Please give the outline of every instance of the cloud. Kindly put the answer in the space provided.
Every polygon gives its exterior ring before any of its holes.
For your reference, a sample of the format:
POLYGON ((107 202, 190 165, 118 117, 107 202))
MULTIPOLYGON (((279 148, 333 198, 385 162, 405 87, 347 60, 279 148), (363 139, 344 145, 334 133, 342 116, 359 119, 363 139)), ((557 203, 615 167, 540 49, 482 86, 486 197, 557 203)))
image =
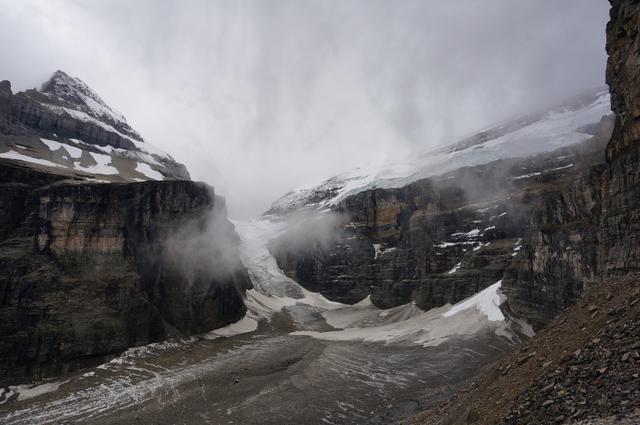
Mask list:
POLYGON ((603 0, 484 0, 433 1, 337 0, 209 1, 42 0, 16 1, 0 0, 0 56, 0 79, 10 79, 18 90, 39 85, 57 68, 83 79, 124 115, 144 137, 186 164, 194 178, 207 181, 226 197, 232 217, 254 216, 289 190, 355 166, 380 163, 418 149, 448 143, 499 120, 534 109, 603 83, 606 57, 604 45, 608 6, 603 0))

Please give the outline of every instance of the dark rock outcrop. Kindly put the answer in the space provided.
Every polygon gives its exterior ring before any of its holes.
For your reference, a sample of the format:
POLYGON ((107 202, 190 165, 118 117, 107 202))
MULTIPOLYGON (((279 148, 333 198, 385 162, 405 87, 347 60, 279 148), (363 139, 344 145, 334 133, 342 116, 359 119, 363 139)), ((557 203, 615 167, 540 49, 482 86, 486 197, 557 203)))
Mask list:
POLYGON ((157 341, 170 335, 201 333, 237 321, 245 312, 243 293, 252 284, 239 259, 236 233, 226 217, 223 199, 215 195, 209 186, 189 181, 168 181, 121 184, 102 184, 65 180, 62 176, 37 171, 0 159, 0 318, 0 382, 13 383, 24 379, 57 374, 100 361, 129 347, 157 341))
POLYGON ((0 113, 6 113, 10 112, 11 108, 11 101, 12 93, 11 86, 10 82, 5 80, 6 81, 0 81, 0 113))
POLYGON ((567 185, 549 196, 544 204, 532 214, 522 254, 505 280, 505 287, 509 295, 509 308, 539 325, 546 324, 563 309, 572 304, 585 288, 613 276, 621 276, 640 271, 640 146, 639 142, 640 90, 637 85, 640 80, 640 35, 638 31, 640 19, 640 5, 631 1, 612 1, 611 19, 607 27, 607 50, 609 54, 607 69, 607 81, 611 90, 612 108, 616 114, 612 136, 606 148, 607 164, 586 170, 578 175, 567 185))

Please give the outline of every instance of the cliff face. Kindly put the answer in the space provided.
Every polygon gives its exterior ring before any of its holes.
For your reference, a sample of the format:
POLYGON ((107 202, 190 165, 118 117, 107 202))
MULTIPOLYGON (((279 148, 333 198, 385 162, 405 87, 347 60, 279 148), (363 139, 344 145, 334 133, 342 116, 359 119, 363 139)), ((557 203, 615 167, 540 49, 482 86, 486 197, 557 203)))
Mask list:
POLYGON ((610 274, 622 274, 639 271, 640 265, 640 157, 640 72, 640 5, 633 1, 611 1, 612 7, 610 14, 611 19, 607 27, 607 50, 609 57, 607 68, 607 82, 610 87, 612 99, 612 108, 616 115, 616 122, 613 135, 607 147, 607 151, 609 166, 603 177, 602 192, 603 196, 601 225, 605 232, 602 243, 602 254, 606 272, 610 274))
POLYGON ((104 184, 65 180, 60 176, 33 170, 4 160, 0 166, 0 317, 0 382, 15 382, 24 378, 58 374, 83 365, 93 363, 129 347, 156 341, 172 334, 190 334, 204 332, 236 321, 244 315, 243 292, 252 285, 239 259, 234 228, 226 219, 223 200, 205 185, 188 181, 170 181, 123 184, 104 184))
POLYGON ((586 286, 613 277, 640 272, 640 151, 638 142, 640 109, 640 67, 639 38, 640 6, 630 1, 613 1, 610 21, 607 27, 607 50, 609 54, 607 69, 607 81, 611 90, 612 108, 616 115, 612 136, 606 148, 607 164, 589 169, 576 176, 573 182, 547 198, 545 203, 531 215, 528 234, 523 248, 524 253, 509 272, 505 284, 511 308, 538 324, 545 324, 564 308, 573 303, 586 286))
POLYGON ((636 145, 640 135, 640 83, 640 72, 637 61, 640 49, 640 40, 638 36, 640 25, 640 5, 633 1, 611 1, 610 20, 607 26, 607 46, 608 60, 606 74, 607 83, 610 88, 612 109, 616 115, 616 122, 613 136, 607 148, 607 157, 610 162, 624 152, 626 148, 636 145))
POLYGON ((305 226, 298 226, 274 242, 271 247, 280 267, 291 277, 312 290, 321 292, 330 299, 348 303, 356 302, 370 294, 373 302, 380 307, 391 307, 415 300, 418 306, 425 309, 459 301, 472 295, 501 279, 514 260, 520 257, 525 244, 530 212, 572 181, 577 173, 603 161, 603 152, 607 132, 607 121, 602 123, 602 135, 582 144, 529 158, 501 160, 484 165, 464 168, 436 177, 420 180, 400 188, 368 190, 346 198, 333 209, 333 220, 323 227, 323 240, 317 237, 318 229, 313 224, 309 233, 304 231, 305 226))

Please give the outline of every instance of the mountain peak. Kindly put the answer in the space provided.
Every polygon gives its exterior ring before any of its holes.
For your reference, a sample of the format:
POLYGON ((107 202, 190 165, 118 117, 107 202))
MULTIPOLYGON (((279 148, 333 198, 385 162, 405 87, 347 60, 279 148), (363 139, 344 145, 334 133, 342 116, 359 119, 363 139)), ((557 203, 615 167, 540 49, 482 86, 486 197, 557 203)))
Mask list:
MULTIPOLYGON (((40 91, 45 95, 54 99, 58 102, 72 105, 74 109, 81 110, 94 118, 102 120, 110 124, 122 125, 124 127, 128 127, 125 117, 120 113, 112 108, 103 101, 99 95, 80 79, 69 75, 63 71, 57 70, 53 74, 48 81, 43 84, 40 91)), ((131 128, 126 129, 132 131, 131 128)))
POLYGON ((140 180, 189 179, 189 175, 184 165, 177 163, 170 155, 148 143, 128 124, 123 116, 112 109, 83 81, 58 70, 43 84, 40 90, 32 89, 12 94, 10 81, 0 81, 0 133, 12 136, 0 139, 0 157, 27 163, 36 168, 47 167, 66 176, 70 173, 81 178, 98 175, 104 181, 136 181, 140 180))

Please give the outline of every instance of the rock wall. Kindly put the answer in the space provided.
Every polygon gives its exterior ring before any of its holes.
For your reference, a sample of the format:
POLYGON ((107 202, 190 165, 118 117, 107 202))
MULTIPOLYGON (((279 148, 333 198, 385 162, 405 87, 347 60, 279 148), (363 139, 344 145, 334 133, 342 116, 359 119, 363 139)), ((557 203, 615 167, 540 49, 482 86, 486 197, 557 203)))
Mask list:
POLYGON ((374 189, 346 198, 333 212, 334 221, 322 227, 323 240, 318 239, 318 227, 316 223, 296 226, 272 244, 271 248, 281 268, 290 276, 311 290, 318 291, 332 300, 354 303, 370 294, 373 302, 380 307, 391 307, 415 300, 419 307, 426 309, 464 299, 500 280, 518 254, 527 232, 530 211, 573 179, 575 173, 603 160, 605 138, 601 137, 581 145, 530 158, 503 160, 480 166, 468 167, 437 177, 421 180, 398 189, 374 189))
POLYGON ((505 284, 511 309, 539 325, 544 325, 576 299, 588 285, 598 283, 609 277, 626 275, 640 271, 640 151, 638 141, 640 134, 640 41, 638 32, 640 28, 640 5, 633 1, 612 1, 611 19, 607 27, 607 50, 609 57, 607 68, 607 82, 610 86, 612 107, 616 117, 612 136, 606 148, 607 164, 586 170, 575 178, 573 182, 560 190, 550 194, 545 203, 531 215, 523 254, 508 272, 505 284))
POLYGON ((616 114, 616 122, 613 135, 607 147, 609 167, 603 174, 602 193, 601 225, 603 232, 601 252, 605 273, 618 275, 637 271, 640 267, 640 124, 640 4, 634 1, 612 1, 611 19, 607 27, 607 50, 609 57, 607 68, 607 82, 610 87, 613 110, 616 114))
POLYGON ((63 180, 58 176, 33 170, 2 160, 0 173, 0 318, 0 382, 8 383, 62 373, 75 368, 98 362, 129 347, 157 341, 171 335, 201 333, 235 322, 244 315, 243 293, 251 284, 237 253, 237 237, 232 226, 226 219, 223 199, 214 195, 213 189, 205 185, 188 181, 165 181, 124 184, 103 184, 63 180))

